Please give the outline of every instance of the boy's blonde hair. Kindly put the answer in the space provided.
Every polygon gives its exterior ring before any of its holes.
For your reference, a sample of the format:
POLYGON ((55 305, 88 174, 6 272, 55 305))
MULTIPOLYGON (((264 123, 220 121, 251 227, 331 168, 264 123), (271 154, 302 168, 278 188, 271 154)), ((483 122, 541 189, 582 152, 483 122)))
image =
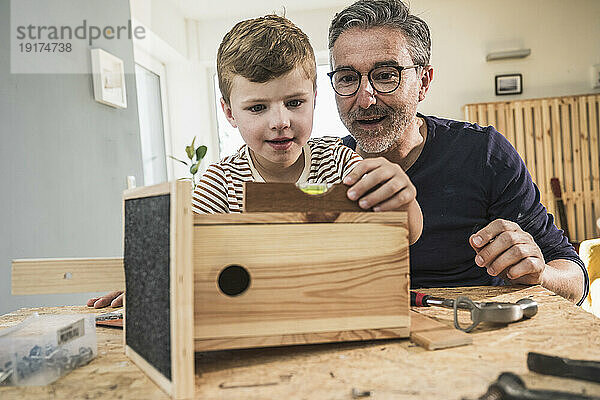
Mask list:
POLYGON ((312 80, 314 89, 316 89, 316 66, 314 52, 307 36, 288 19, 275 15, 266 16, 247 20, 238 23, 225 35, 217 53, 217 69, 219 85, 224 101, 229 105, 233 79, 235 75, 239 75, 253 82, 263 83, 286 74, 300 65, 304 71, 307 78, 312 80))

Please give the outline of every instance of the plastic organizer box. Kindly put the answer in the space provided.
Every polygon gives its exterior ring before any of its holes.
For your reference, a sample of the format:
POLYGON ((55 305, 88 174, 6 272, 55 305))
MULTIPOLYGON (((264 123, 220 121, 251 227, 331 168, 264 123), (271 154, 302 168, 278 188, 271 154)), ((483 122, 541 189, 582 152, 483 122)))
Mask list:
POLYGON ((97 354, 97 340, 95 326, 95 318, 93 314, 64 315, 39 315, 35 313, 17 325, 0 331, 0 385, 27 386, 42 386, 51 383, 75 369, 90 362, 97 354))

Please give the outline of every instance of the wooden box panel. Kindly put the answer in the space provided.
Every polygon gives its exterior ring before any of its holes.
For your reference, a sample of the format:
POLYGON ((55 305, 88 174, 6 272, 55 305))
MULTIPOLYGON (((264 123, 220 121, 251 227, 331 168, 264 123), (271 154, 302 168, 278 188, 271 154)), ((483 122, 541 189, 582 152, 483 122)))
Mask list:
POLYGON ((201 217, 195 217, 193 253, 194 265, 194 313, 196 349, 247 347, 253 344, 272 345, 408 336, 409 316, 408 286, 409 288, 408 245, 405 213, 360 213, 360 218, 353 219, 341 214, 334 220, 348 222, 294 223, 291 216, 252 214, 252 220, 260 223, 244 223, 244 216, 233 223, 215 224, 214 216, 206 217, 206 225, 201 217), (251 281, 247 291, 237 296, 231 297, 221 292, 217 283, 220 272, 229 265, 241 265, 249 272, 251 281), (212 345, 197 343, 203 340, 211 341, 212 345), (239 343, 224 343, 228 338, 239 343), (372 223, 367 215, 373 215, 372 223), (374 332, 383 328, 385 332, 374 332))

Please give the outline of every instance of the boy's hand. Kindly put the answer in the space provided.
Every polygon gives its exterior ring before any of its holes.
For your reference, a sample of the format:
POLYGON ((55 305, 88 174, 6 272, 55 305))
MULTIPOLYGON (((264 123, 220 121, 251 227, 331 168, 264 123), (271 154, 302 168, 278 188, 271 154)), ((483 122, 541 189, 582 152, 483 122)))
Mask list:
POLYGON ((360 161, 352 171, 344 178, 343 183, 347 185, 351 186, 347 193, 348 198, 352 200, 356 200, 360 199, 358 203, 361 208, 366 209, 373 208, 373 211, 385 211, 396 210, 409 205, 416 197, 416 189, 406 174, 398 164, 393 163, 382 157, 371 158, 360 161))
POLYGON ((124 291, 114 291, 110 293, 101 297, 89 299, 87 303, 87 307, 102 308, 109 306, 114 307, 119 307, 123 306, 123 297, 124 291))

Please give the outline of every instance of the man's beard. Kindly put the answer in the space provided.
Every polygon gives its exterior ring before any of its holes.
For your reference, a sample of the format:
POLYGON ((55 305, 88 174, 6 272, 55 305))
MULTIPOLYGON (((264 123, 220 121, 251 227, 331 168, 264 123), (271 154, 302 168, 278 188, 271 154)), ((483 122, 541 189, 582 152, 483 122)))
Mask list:
POLYGON ((359 148, 364 152, 373 154, 380 153, 393 149, 402 141, 405 132, 411 123, 416 114, 416 108, 418 102, 401 104, 397 109, 384 105, 373 104, 367 109, 359 108, 346 114, 340 114, 340 118, 355 139, 359 148), (363 129, 358 125, 357 121, 374 117, 382 117, 386 117, 381 126, 375 130, 367 130, 363 129))

